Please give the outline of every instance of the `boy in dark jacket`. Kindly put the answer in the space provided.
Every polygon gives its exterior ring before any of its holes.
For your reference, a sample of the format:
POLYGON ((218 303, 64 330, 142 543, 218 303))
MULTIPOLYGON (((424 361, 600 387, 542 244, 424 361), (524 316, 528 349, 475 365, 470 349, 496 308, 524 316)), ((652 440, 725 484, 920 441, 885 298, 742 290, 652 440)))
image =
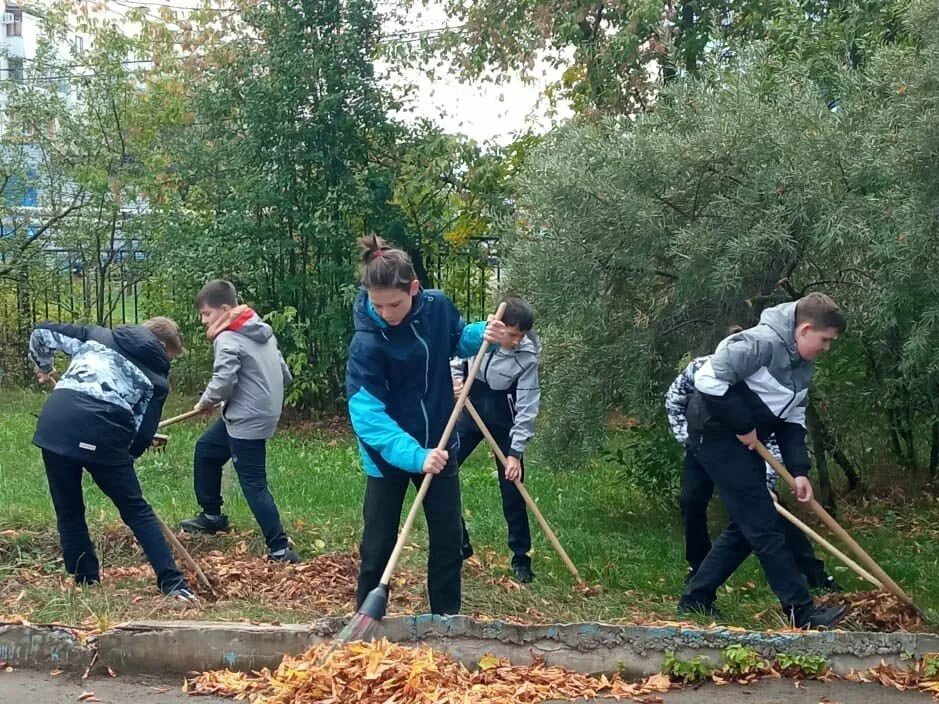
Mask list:
POLYGON ((85 520, 82 487, 82 470, 87 470, 101 490, 111 499, 141 545, 156 574, 158 587, 165 594, 188 602, 195 598, 174 560, 152 508, 143 497, 133 463, 152 443, 168 391, 169 361, 183 350, 177 325, 167 318, 158 317, 145 321, 142 325, 113 328, 50 323, 39 324, 30 337, 29 354, 41 384, 51 381, 54 354, 58 350, 71 357, 70 364, 43 407, 33 441, 41 449, 56 516, 65 567, 80 586, 100 582, 100 568, 85 520))
MULTIPOLYGON (((531 536, 526 505, 514 482, 524 479, 523 454, 533 435, 541 398, 538 374, 540 343, 533 330, 534 314, 529 304, 521 298, 510 296, 503 298, 506 308, 502 321, 505 326, 502 343, 487 353, 471 389, 470 399, 508 461, 507 468, 496 460, 504 516, 508 527, 508 546, 512 553, 512 568, 521 583, 531 583, 534 577, 531 567, 531 536)), ((464 410, 456 427, 459 440, 457 462, 460 467, 484 438, 470 414, 464 410)), ((450 364, 455 394, 460 392, 468 367, 467 362, 458 358, 450 364)), ((474 554, 464 522, 463 558, 467 558, 474 554)))
POLYGON ((268 486, 266 470, 266 442, 275 432, 282 410, 285 387, 293 381, 271 328, 250 307, 238 305, 235 287, 228 281, 212 280, 197 294, 195 303, 214 350, 213 375, 195 408, 210 414, 218 404, 224 403, 220 418, 197 441, 194 457, 194 482, 196 497, 202 511, 193 518, 181 522, 181 528, 191 532, 213 533, 230 529, 228 517, 222 513, 221 478, 224 464, 231 458, 239 479, 245 499, 263 532, 272 560, 293 563, 300 563, 300 558, 290 547, 273 497, 268 486))
POLYGON ((713 546, 679 600, 679 614, 701 611, 713 614, 717 590, 752 551, 757 555, 769 582, 791 622, 802 628, 830 627, 840 622, 846 609, 816 607, 786 545, 785 536, 765 483, 764 460, 752 448, 774 434, 788 469, 795 478, 796 499, 807 503, 814 496, 807 474, 811 467, 805 442, 805 412, 815 359, 824 352, 845 328, 845 319, 833 300, 816 292, 797 301, 765 309, 759 325, 726 338, 695 375, 696 391, 688 406, 689 439, 687 448, 715 484, 728 511, 731 522, 713 546))

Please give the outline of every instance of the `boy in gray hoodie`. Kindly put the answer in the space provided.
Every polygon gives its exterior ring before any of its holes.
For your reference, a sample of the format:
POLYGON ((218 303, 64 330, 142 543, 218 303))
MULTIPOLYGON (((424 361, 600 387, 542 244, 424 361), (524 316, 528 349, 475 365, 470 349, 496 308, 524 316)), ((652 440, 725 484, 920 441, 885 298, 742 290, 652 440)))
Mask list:
POLYGON ((712 547, 681 596, 678 613, 704 612, 712 617, 720 617, 714 606, 717 591, 753 551, 789 620, 798 628, 834 627, 844 616, 845 608, 816 606, 800 575, 766 486, 764 462, 753 448, 775 436, 789 472, 795 477, 795 496, 801 503, 813 500, 813 488, 807 477, 810 465, 805 439, 806 406, 816 360, 845 329, 845 318, 835 303, 825 294, 811 293, 801 299, 763 310, 759 325, 726 338, 694 375, 695 391, 687 408, 688 430, 687 450, 713 481, 729 513, 730 523, 712 547))
POLYGON ((211 534, 229 529, 228 517, 222 513, 221 479, 223 465, 231 458, 245 498, 263 533, 272 559, 296 564, 301 559, 289 546, 276 505, 268 487, 266 472, 266 441, 274 435, 283 405, 284 387, 293 381, 271 328, 250 307, 238 305, 235 287, 228 281, 214 280, 207 283, 196 296, 195 303, 214 348, 214 373, 195 408, 210 414, 219 403, 224 404, 220 418, 197 441, 194 457, 194 482, 196 497, 202 509, 198 515, 181 523, 184 530, 211 534))
MULTIPOLYGON (((506 306, 503 321, 506 331, 501 344, 493 348, 485 357, 470 392, 470 400, 507 458, 507 466, 503 467, 496 459, 504 515, 508 529, 508 546, 513 555, 512 566, 517 579, 524 584, 533 581, 530 556, 531 538, 526 505, 514 482, 524 480, 523 454, 533 434, 540 403, 540 390, 538 373, 540 342, 533 330, 534 314, 530 306, 524 299, 508 295, 502 299, 506 306)), ((484 437, 468 412, 463 410, 456 427, 459 443, 456 462, 461 466, 484 437)), ((458 394, 467 373, 466 361, 457 359, 450 364, 455 390, 458 394)), ((463 528, 463 558, 467 559, 474 553, 464 521, 463 528)))

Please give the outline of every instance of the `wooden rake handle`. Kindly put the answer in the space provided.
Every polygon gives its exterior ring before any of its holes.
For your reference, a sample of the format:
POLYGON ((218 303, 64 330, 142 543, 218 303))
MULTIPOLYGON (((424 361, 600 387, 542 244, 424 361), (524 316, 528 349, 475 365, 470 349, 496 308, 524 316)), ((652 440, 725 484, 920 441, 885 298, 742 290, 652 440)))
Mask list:
MULTIPOLYGON (((403 548, 412 528, 418 509, 422 504, 434 475, 430 474, 425 474, 416 496, 400 532, 395 546, 380 580, 381 584, 388 586, 394 573, 403 548)), ((473 380, 481 365, 489 346, 488 342, 484 340, 472 363, 469 378, 458 397, 436 449, 441 451, 446 450, 451 435, 468 397, 473 380)), ((507 304, 501 302, 492 320, 501 321, 507 304)))
POLYGON ((161 518, 157 515, 156 517, 164 536, 182 559, 196 574, 199 580, 208 590, 209 594, 214 593, 214 588, 203 571, 195 560, 161 518))
MULTIPOLYGON (((535 517, 557 553, 571 573, 579 583, 584 583, 581 575, 561 545, 555 534, 520 480, 514 480, 514 484, 522 496, 528 508, 535 517)), ((471 400, 467 399, 466 404, 466 409, 489 444, 492 450, 503 467, 507 467, 507 459, 505 455, 474 406, 471 400)))
MULTIPOLYGON (((851 550, 860 560, 863 565, 880 581, 885 589, 896 596, 904 602, 922 612, 912 599, 847 532, 838 523, 813 497, 808 506, 851 550)), ((759 454, 790 487, 795 492, 794 478, 786 469, 766 448, 761 442, 757 442, 756 450, 759 454)))
POLYGON ((864 580, 868 581, 876 587, 882 589, 883 584, 850 558, 781 505, 774 497, 774 504, 778 513, 795 526, 801 530, 809 537, 864 580))
POLYGON ((160 421, 157 428, 160 429, 194 417, 203 414, 202 410, 193 409, 184 413, 160 421))

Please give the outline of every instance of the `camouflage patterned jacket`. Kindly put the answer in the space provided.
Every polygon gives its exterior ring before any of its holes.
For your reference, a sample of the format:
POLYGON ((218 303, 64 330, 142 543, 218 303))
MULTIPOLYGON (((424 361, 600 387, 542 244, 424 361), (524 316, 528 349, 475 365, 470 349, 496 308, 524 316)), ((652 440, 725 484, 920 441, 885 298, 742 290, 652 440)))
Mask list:
POLYGON ((43 372, 52 371, 55 351, 61 351, 72 359, 43 408, 33 440, 42 449, 88 463, 112 465, 124 463, 141 455, 151 445, 168 391, 169 359, 163 347, 151 331, 141 326, 122 326, 112 330, 105 327, 50 323, 41 323, 32 333, 29 345, 29 358, 43 372))
MULTIPOLYGON (((670 427, 673 435, 682 446, 686 446, 688 438, 688 422, 686 414, 688 403, 695 390, 694 375, 703 366, 709 357, 704 356, 693 359, 671 384, 665 395, 665 406, 670 427)), ((769 489, 774 491, 776 483, 777 476, 774 470, 767 464, 766 469, 766 482, 769 489)), ((770 453, 779 460, 783 460, 774 436, 768 439, 766 446, 770 453)))

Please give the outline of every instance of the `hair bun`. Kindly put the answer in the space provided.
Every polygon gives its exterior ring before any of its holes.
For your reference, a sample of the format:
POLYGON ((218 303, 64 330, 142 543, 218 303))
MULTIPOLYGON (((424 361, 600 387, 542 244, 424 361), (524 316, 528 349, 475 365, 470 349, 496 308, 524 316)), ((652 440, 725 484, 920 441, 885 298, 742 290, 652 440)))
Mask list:
POLYGON ((366 264, 381 253, 383 248, 387 246, 384 240, 377 235, 374 234, 360 237, 357 241, 361 249, 360 255, 362 262, 366 264))

